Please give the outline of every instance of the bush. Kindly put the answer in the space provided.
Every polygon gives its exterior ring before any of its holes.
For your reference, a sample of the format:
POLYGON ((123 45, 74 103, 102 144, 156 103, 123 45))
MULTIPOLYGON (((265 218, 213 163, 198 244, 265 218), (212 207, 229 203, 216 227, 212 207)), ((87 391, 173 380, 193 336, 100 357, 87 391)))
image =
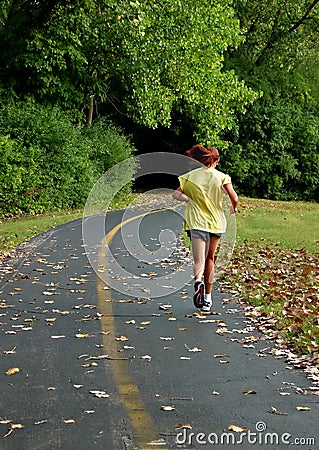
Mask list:
POLYGON ((318 169, 319 159, 318 148, 319 144, 318 133, 319 120, 317 114, 299 103, 273 95, 272 97, 266 96, 252 106, 245 116, 240 119, 238 130, 238 135, 235 140, 235 144, 223 153, 225 161, 225 169, 230 173, 239 191, 247 196, 280 200, 319 200, 319 176, 318 169))
POLYGON ((50 210, 78 208, 83 206, 92 187, 105 170, 118 162, 131 156, 133 148, 117 128, 104 122, 100 122, 89 129, 73 125, 71 117, 57 107, 47 107, 27 102, 4 107, 0 116, 0 153, 1 183, 0 190, 1 212, 4 216, 23 214, 32 214, 50 210))

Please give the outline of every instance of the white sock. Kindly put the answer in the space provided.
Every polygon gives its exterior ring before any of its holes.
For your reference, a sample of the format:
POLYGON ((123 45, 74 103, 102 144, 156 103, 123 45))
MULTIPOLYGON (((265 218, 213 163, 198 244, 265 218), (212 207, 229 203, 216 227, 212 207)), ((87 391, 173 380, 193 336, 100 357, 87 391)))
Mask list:
POLYGON ((211 293, 207 294, 205 294, 204 297, 204 301, 208 303, 211 303, 212 302, 211 293))

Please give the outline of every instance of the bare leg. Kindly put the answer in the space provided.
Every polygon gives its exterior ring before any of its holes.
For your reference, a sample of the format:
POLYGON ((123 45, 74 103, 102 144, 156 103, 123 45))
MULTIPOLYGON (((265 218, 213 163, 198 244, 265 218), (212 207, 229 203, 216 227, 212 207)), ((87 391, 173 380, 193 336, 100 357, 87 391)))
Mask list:
POLYGON ((220 237, 211 237, 210 241, 207 244, 207 253, 205 263, 204 272, 204 276, 205 290, 206 294, 211 294, 214 278, 214 273, 215 255, 220 241, 220 237))
POLYGON ((198 237, 193 237, 191 240, 193 256, 194 263, 193 267, 194 275, 195 280, 201 279, 202 276, 204 272, 205 266, 206 246, 206 242, 202 239, 198 237))

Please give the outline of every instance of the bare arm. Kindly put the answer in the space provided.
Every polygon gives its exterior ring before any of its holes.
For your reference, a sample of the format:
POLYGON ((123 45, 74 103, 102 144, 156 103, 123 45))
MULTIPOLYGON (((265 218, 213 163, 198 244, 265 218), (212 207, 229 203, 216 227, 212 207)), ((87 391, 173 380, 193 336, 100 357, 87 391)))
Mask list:
POLYGON ((173 199, 184 202, 188 202, 189 200, 189 199, 182 191, 180 187, 172 194, 173 199))
POLYGON ((237 213, 238 200, 238 196, 233 188, 232 184, 230 183, 228 183, 223 186, 229 197, 231 201, 232 206, 231 213, 233 214, 237 213))

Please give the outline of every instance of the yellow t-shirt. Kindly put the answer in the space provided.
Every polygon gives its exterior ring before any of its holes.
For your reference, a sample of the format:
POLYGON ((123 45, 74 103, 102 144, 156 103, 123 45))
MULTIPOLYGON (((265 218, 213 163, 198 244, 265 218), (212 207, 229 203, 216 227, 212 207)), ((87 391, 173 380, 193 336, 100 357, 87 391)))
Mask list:
POLYGON ((224 193, 223 185, 231 183, 231 177, 223 173, 214 168, 201 167, 179 177, 180 186, 182 191, 190 198, 185 211, 185 230, 197 229, 214 233, 226 233, 226 220, 222 206, 222 201, 224 193))

